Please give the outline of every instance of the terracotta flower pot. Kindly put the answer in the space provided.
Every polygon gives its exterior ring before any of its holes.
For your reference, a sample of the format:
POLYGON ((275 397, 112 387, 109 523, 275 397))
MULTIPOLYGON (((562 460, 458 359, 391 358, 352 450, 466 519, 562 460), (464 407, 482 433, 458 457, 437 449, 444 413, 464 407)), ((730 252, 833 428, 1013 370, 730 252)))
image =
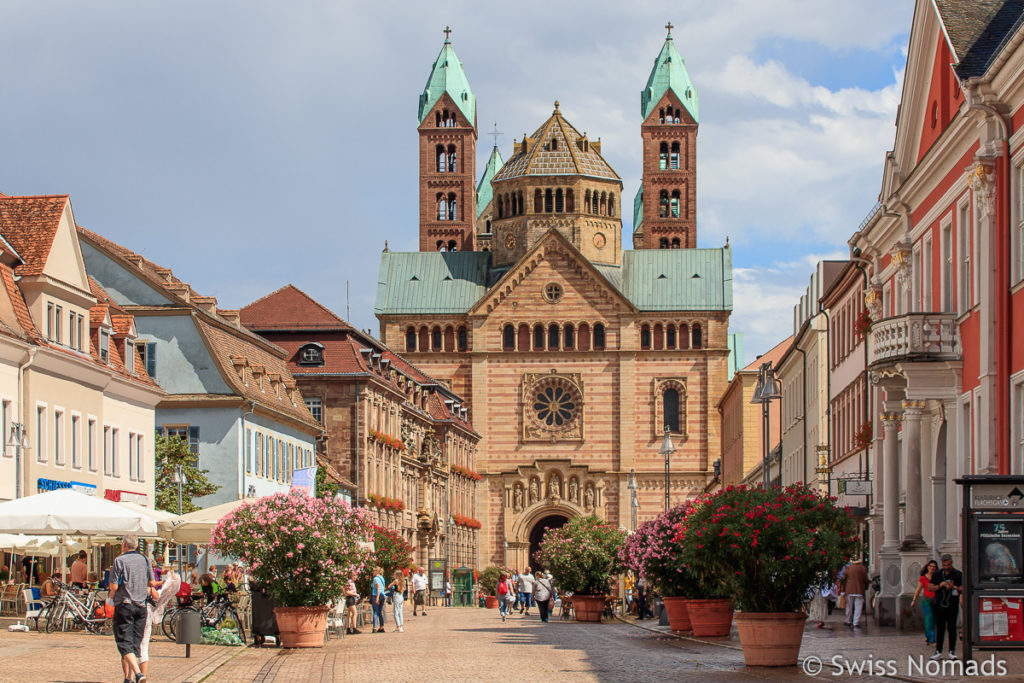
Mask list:
POLYGON ((694 637, 729 637, 733 616, 733 602, 728 599, 688 599, 685 603, 694 637))
POLYGON ((749 613, 739 612, 735 618, 745 660, 746 666, 797 666, 798 658, 807 615, 802 613, 749 613))
POLYGON ((690 631, 692 628, 687 606, 687 598, 680 597, 667 596, 663 598, 664 606, 667 612, 670 627, 672 631, 690 631))
POLYGON ((498 607, 499 603, 499 599, 495 596, 485 595, 485 607, 489 609, 494 609, 498 607))
POLYGON ((591 622, 600 623, 605 601, 605 597, 600 595, 586 595, 574 594, 572 597, 572 602, 575 619, 580 622, 591 622))
POLYGON ((273 607, 281 639, 281 645, 286 648, 323 647, 329 606, 285 607, 273 607))

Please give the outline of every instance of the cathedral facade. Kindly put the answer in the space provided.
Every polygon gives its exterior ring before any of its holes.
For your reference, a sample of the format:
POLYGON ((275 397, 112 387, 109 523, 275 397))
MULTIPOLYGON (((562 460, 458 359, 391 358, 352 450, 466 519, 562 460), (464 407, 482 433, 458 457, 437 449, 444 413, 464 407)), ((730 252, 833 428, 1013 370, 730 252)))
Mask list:
POLYGON ((623 184, 597 141, 578 131, 555 101, 551 115, 531 134, 515 140, 506 162, 495 146, 479 180, 476 176, 476 102, 461 64, 447 38, 419 98, 420 252, 383 252, 375 311, 383 341, 466 399, 470 420, 481 435, 475 468, 482 476, 476 517, 482 522, 479 565, 528 566, 544 531, 578 515, 595 514, 626 529, 663 511, 667 486, 673 505, 702 492, 713 477, 714 462, 720 457, 720 419, 715 407, 727 383, 728 323, 733 301, 730 248, 697 248, 695 211, 697 94, 669 32, 642 93, 639 125, 644 153, 642 185, 633 202, 632 250, 622 249, 623 184), (667 429, 674 447, 668 472, 660 449, 667 429))

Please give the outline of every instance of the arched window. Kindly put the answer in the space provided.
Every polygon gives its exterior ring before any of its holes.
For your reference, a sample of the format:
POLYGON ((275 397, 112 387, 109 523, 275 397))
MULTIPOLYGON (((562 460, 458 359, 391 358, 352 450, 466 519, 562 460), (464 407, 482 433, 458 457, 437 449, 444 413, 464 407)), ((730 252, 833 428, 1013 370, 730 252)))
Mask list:
POLYGON ((447 156, 443 146, 438 144, 436 148, 437 166, 437 172, 441 173, 445 172, 447 165, 447 156))
POLYGON ((444 241, 439 239, 436 243, 436 249, 439 251, 444 251, 444 241))
POLYGON ((557 324, 553 323, 549 325, 548 332, 548 350, 558 350, 560 345, 560 330, 557 324))
POLYGON ((680 190, 673 190, 672 192, 670 204, 670 213, 673 218, 678 218, 680 215, 680 190))
POLYGON ((410 326, 407 330, 406 335, 406 351, 416 351, 416 333, 415 328, 410 326))
POLYGON ((418 349, 421 351, 425 351, 429 350, 429 333, 428 328, 424 326, 419 329, 419 336, 418 349))
POLYGON ((518 206, 519 214, 521 215, 525 212, 525 208, 522 190, 517 193, 518 197, 518 206))
POLYGON ((457 157, 456 148, 454 144, 448 145, 448 161, 447 170, 452 173, 457 172, 457 157))
POLYGON ((520 324, 518 331, 517 348, 521 351, 530 351, 530 330, 529 326, 525 324, 520 324))
POLYGON ((435 123, 436 127, 441 127, 442 125, 441 112, 439 111, 435 111, 435 123))
POLYGON ((688 349, 690 340, 689 333, 689 329, 688 325, 684 323, 679 326, 679 349, 688 349))
POLYGON ((665 110, 666 109, 662 108, 659 111, 659 123, 664 124, 665 122, 665 110))
POLYGON ((553 151, 558 149, 558 142, 557 138, 552 138, 550 145, 551 150, 553 151))
POLYGON ((457 243, 454 239, 448 241, 447 246, 447 252, 453 252, 457 251, 457 243))
POLYGON ((442 332, 440 327, 434 327, 431 333, 432 338, 432 342, 431 349, 434 351, 442 351, 442 332))
POLYGON ((662 350, 664 347, 664 331, 663 327, 660 323, 654 325, 652 343, 654 350, 662 350))
POLYGON ((671 147, 671 151, 669 164, 671 169, 676 170, 680 169, 680 146, 679 142, 672 142, 671 147))
POLYGON ((504 218, 504 208, 503 204, 504 204, 502 197, 500 195, 495 198, 497 211, 497 215, 498 219, 504 218))
POLYGON ((669 198, 667 190, 661 190, 659 194, 659 217, 664 218, 668 217, 669 213, 669 198))
POLYGON ((664 142, 660 143, 659 156, 659 170, 665 170, 668 168, 669 158, 669 152, 668 143, 664 142))
POLYGON ((674 388, 667 388, 662 394, 662 403, 664 422, 664 426, 668 427, 668 430, 673 433, 681 433, 680 428, 680 396, 678 390, 674 388))
POLYGON ((607 210, 607 194, 603 191, 600 196, 600 213, 605 214, 607 210))
POLYGON ((593 332, 593 346, 594 350, 604 350, 605 346, 605 328, 603 324, 599 323, 594 325, 593 332))
POLYGON ((692 349, 698 349, 702 348, 702 330, 700 324, 694 324, 692 330, 692 349))
POLYGON ((640 341, 641 349, 647 350, 651 348, 651 333, 649 328, 646 324, 641 327, 640 341))
POLYGON ((466 351, 468 347, 468 333, 466 327, 460 326, 457 331, 457 335, 458 351, 466 351))
POLYGON ((533 350, 537 351, 544 350, 545 340, 544 328, 542 325, 538 324, 534 326, 533 335, 533 350))
POLYGON ((455 193, 448 193, 448 203, 447 210, 448 220, 454 221, 458 220, 457 215, 457 202, 455 193))
POLYGON ((438 220, 441 221, 447 220, 448 212, 448 205, 446 200, 443 195, 439 194, 437 197, 438 213, 438 220))
POLYGON ((298 355, 298 361, 300 365, 304 365, 319 366, 324 364, 323 349, 322 345, 314 342, 303 345, 299 350, 298 355))
POLYGON ((615 216, 615 200, 614 193, 609 193, 608 198, 608 216, 613 217, 615 216))
POLYGON ((491 234, 491 221, 487 219, 486 224, 486 232, 487 234, 491 234))
POLYGON ((543 210, 543 204, 542 191, 536 188, 534 198, 534 213, 541 213, 543 210))
POLYGON ((549 188, 545 190, 544 199, 544 209, 546 213, 553 213, 553 191, 549 188))
POLYGON ((555 212, 559 213, 564 212, 564 201, 563 190, 560 188, 558 188, 555 193, 555 212))
POLYGON ((675 109, 674 111, 674 115, 673 122, 677 124, 680 123, 680 113, 681 113, 679 109, 675 109))
POLYGON ((510 351, 514 350, 515 338, 515 331, 513 325, 507 323, 503 328, 502 347, 504 351, 510 351))
POLYGON ((578 341, 577 348, 581 351, 589 351, 591 346, 590 326, 586 323, 581 323, 578 329, 578 341))
POLYGON ((669 324, 666 329, 666 349, 676 349, 676 330, 675 325, 669 324))
POLYGON ((565 202, 566 204, 565 211, 571 213, 575 211, 574 200, 574 193, 573 189, 566 189, 566 197, 565 202))
POLYGON ((454 330, 451 326, 447 326, 444 331, 444 351, 449 352, 454 351, 455 341, 455 337, 454 330))
POLYGON ((584 207, 584 213, 591 213, 591 194, 590 190, 585 190, 584 207))
POLYGON ((564 328, 563 339, 563 344, 565 349, 574 349, 574 341, 575 333, 573 324, 566 324, 564 328))
POLYGON ((659 248, 662 249, 667 249, 669 246, 669 239, 664 237, 659 239, 659 248))
POLYGON ((513 216, 518 215, 518 208, 517 204, 518 202, 516 194, 512 193, 510 197, 507 195, 505 196, 509 198, 510 208, 510 215, 513 216))
POLYGON ((680 239, 679 237, 673 237, 671 243, 671 248, 673 249, 677 249, 681 248, 681 244, 680 239))

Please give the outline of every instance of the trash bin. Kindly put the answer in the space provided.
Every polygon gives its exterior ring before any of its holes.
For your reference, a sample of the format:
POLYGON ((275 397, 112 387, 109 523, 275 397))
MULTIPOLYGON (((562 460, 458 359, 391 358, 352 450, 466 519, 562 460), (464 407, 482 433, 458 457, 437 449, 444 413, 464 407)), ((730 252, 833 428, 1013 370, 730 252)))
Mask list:
POLYGON ((189 610, 182 610, 176 616, 175 635, 177 644, 186 644, 186 658, 190 657, 190 648, 191 644, 199 644, 201 641, 201 620, 199 611, 189 610))

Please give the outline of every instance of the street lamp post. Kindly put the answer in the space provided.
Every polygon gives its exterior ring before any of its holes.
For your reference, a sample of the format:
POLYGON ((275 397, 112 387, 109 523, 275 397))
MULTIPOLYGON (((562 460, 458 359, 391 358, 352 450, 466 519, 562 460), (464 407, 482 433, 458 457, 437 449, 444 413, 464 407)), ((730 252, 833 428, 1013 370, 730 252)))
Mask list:
POLYGON ((503 544, 504 553, 503 558, 503 568, 508 567, 507 559, 508 547, 508 543, 507 538, 505 538, 503 544))
POLYGON ((13 451, 15 459, 15 498, 22 498, 22 455, 29 447, 23 423, 15 422, 11 424, 10 436, 6 444, 6 450, 9 452, 13 451))
POLYGON ((772 400, 780 400, 782 396, 781 382, 775 375, 771 360, 761 364, 757 383, 751 400, 752 404, 760 403, 762 407, 762 444, 763 448, 762 467, 762 476, 763 486, 766 490, 770 484, 769 460, 770 420, 770 405, 772 400))
POLYGON ((636 476, 635 475, 635 469, 631 469, 627 486, 630 492, 631 518, 631 531, 635 531, 637 527, 637 514, 639 505, 638 501, 636 476))
MULTIPOLYGON (((177 484, 178 510, 178 515, 182 515, 182 490, 183 486, 187 481, 184 471, 184 465, 179 463, 175 465, 174 473, 172 476, 172 482, 177 484)), ((180 576, 182 572, 182 548, 181 544, 177 544, 176 553, 178 560, 178 570, 180 576)))
POLYGON ((670 426, 666 424, 665 427, 663 442, 658 454, 664 455, 665 473, 665 511, 667 512, 670 508, 670 456, 676 450, 671 439, 671 435, 670 426))

